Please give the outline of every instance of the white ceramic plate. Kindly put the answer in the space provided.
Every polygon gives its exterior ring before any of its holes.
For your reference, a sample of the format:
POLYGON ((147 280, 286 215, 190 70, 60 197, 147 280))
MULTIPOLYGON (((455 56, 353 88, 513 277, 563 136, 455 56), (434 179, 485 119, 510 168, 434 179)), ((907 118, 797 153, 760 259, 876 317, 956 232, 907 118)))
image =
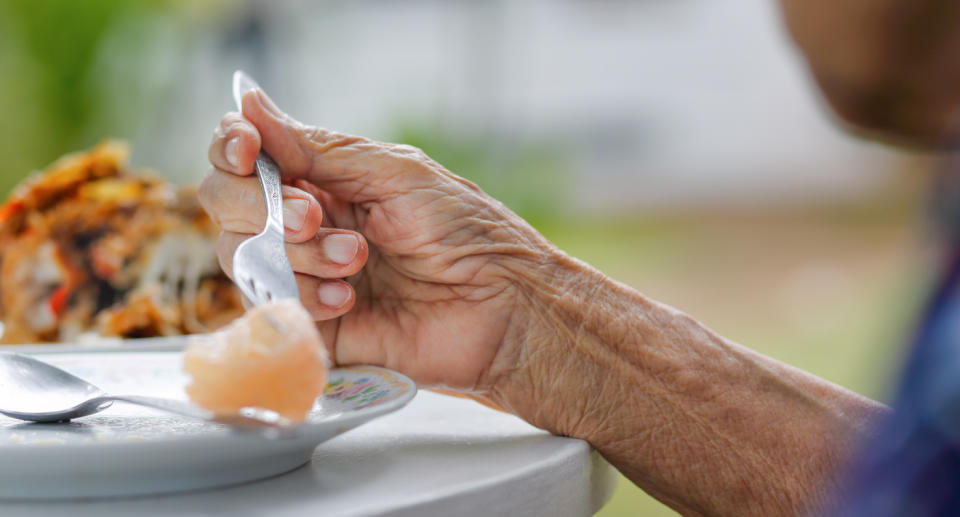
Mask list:
MULTIPOLYGON (((416 386, 406 377, 382 368, 362 366, 331 370, 329 386, 308 419, 291 438, 269 438, 260 433, 234 431, 220 425, 190 420, 142 408, 117 403, 103 412, 68 423, 54 424, 26 423, 0 416, 0 499, 28 500, 126 496, 194 490, 245 482, 280 474, 306 464, 318 444, 372 419, 403 407, 416 395, 416 386)), ((177 352, 116 352, 108 353, 46 353, 43 358, 113 393, 150 395, 184 399, 185 374, 180 369, 181 354, 177 352)))

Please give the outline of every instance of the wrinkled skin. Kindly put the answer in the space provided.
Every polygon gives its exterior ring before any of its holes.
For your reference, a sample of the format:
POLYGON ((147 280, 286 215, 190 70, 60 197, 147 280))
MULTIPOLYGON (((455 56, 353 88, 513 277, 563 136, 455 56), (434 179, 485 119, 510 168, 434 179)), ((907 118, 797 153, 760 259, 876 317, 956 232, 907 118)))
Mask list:
POLYGON ((263 224, 263 210, 257 181, 250 176, 261 141, 292 184, 285 188, 284 199, 299 198, 311 203, 304 224, 296 231, 287 230, 289 255, 297 275, 304 304, 322 325, 322 330, 337 364, 372 363, 405 372, 421 384, 471 392, 487 392, 492 381, 490 368, 503 344, 517 307, 515 275, 559 252, 512 212, 468 181, 452 174, 413 147, 375 142, 300 124, 278 110, 260 91, 244 96, 244 117, 234 113, 225 115, 210 147, 211 168, 200 188, 202 205, 225 230, 218 249, 221 261, 229 275, 231 255, 241 241, 263 224), (354 235, 360 242, 356 255, 345 264, 337 264, 326 255, 324 240, 333 233, 354 235), (349 297, 342 303, 331 306, 320 302, 316 291, 323 284, 349 288, 349 297), (232 161, 227 159, 227 143, 237 137, 230 150, 232 161), (349 277, 348 284, 336 279, 349 277))
MULTIPOLYGON (((562 253, 501 204, 413 148, 371 141, 301 124, 280 111, 261 91, 245 94, 242 114, 225 114, 208 151, 212 165, 199 193, 205 207, 224 230, 218 251, 225 270, 238 243, 262 226, 263 210, 256 181, 249 177, 260 145, 276 159, 289 182, 284 201, 301 200, 288 225, 288 250, 300 284, 302 302, 316 319, 337 363, 374 363, 404 372, 422 385, 452 389, 515 414, 545 430, 586 440, 635 484, 685 515, 806 515, 827 512, 849 456, 888 411, 882 405, 724 339, 689 316, 654 301, 562 253)), ((959 4, 949 0, 781 0, 788 27, 804 52, 815 78, 839 117, 872 135, 935 146, 953 145, 960 112, 957 66, 959 4)))
POLYGON ((239 243, 263 225, 263 205, 256 179, 250 176, 260 145, 277 161, 289 184, 284 188, 288 252, 297 275, 302 303, 317 321, 335 362, 377 364, 405 373, 421 385, 463 393, 555 433, 586 439, 627 477, 665 503, 688 515, 792 515, 822 508, 854 443, 884 411, 883 406, 723 339, 687 315, 649 299, 561 252, 503 205, 411 147, 376 142, 301 124, 280 111, 260 90, 245 94, 242 114, 225 114, 209 148, 212 167, 200 187, 200 202, 224 230, 217 250, 225 271, 231 275, 230 258, 239 243))

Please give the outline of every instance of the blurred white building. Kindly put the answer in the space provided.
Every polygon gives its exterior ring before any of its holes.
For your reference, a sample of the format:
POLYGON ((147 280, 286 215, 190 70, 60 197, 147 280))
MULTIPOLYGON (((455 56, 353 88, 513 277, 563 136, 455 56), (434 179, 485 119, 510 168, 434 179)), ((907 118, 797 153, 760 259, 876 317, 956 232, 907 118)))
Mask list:
POLYGON ((232 108, 228 82, 233 68, 249 68, 282 107, 304 121, 388 140, 398 119, 461 128, 464 134, 495 131, 504 141, 558 139, 571 152, 577 202, 588 208, 621 208, 754 201, 777 203, 850 196, 884 183, 894 166, 893 154, 846 136, 833 124, 787 35, 772 0, 643 0, 633 1, 539 0, 299 1, 277 2, 259 0, 190 47, 184 59, 158 67, 159 80, 178 85, 136 135, 137 162, 169 171, 190 171, 179 176, 187 181, 204 169, 205 145, 221 112, 232 108))

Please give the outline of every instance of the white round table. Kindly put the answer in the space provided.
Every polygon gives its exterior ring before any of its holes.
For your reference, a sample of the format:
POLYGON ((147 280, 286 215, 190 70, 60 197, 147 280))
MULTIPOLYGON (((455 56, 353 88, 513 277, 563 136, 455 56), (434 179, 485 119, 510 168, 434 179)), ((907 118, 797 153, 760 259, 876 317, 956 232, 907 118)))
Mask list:
POLYGON ((467 400, 421 391, 407 407, 318 445, 309 464, 274 478, 230 487, 189 493, 135 498, 18 503, 0 502, 0 513, 3 517, 65 515, 73 517, 90 516, 213 515, 294 517, 320 515, 327 517, 380 515, 401 516, 441 515, 446 516, 538 515, 555 517, 592 515, 612 496, 617 474, 585 441, 553 436, 512 417, 467 400))

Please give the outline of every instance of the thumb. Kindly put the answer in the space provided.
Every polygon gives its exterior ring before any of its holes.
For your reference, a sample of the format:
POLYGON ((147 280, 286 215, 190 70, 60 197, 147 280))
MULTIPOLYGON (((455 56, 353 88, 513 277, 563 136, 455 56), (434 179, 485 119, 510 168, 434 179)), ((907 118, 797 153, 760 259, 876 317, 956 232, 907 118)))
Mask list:
POLYGON ((435 163, 426 158, 423 153, 406 146, 376 142, 362 137, 351 136, 322 128, 302 124, 280 110, 262 90, 258 88, 244 93, 242 100, 243 114, 259 131, 263 148, 278 164, 284 177, 295 179, 305 179, 336 196, 350 202, 374 201, 389 195, 423 186, 436 179, 435 163))

